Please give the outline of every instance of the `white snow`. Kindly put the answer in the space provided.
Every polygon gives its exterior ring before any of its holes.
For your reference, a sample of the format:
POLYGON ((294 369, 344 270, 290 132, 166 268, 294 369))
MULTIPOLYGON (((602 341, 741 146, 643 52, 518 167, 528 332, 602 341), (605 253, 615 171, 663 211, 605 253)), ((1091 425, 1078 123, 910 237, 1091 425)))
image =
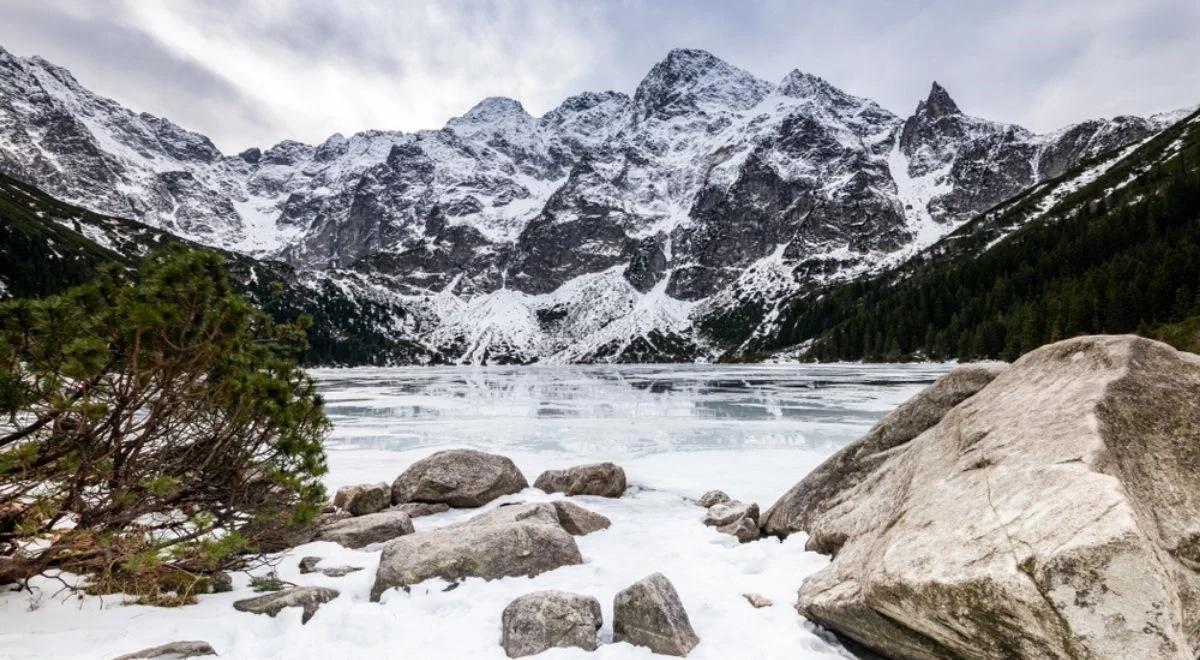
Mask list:
MULTIPOLYGON (((450 592, 440 580, 386 593, 383 604, 368 602, 379 547, 351 551, 330 543, 311 543, 279 556, 278 575, 293 583, 334 587, 342 593, 301 627, 299 610, 286 610, 275 618, 236 612, 230 603, 251 596, 247 575, 237 574, 233 593, 200 596, 200 604, 171 610, 124 604, 119 597, 51 597, 59 583, 41 579, 34 597, 26 593, 0 593, 0 658, 104 658, 171 641, 202 638, 227 658, 299 659, 362 658, 505 658, 499 643, 501 611, 515 596, 552 587, 592 595, 600 600, 605 622, 596 654, 561 648, 539 658, 650 658, 646 649, 611 642, 614 593, 652 572, 663 572, 674 583, 702 641, 689 657, 695 660, 739 658, 850 658, 845 651, 802 619, 792 607, 799 582, 826 563, 825 557, 803 551, 804 535, 741 544, 702 525, 703 510, 686 500, 714 487, 766 507, 816 465, 942 371, 946 365, 825 365, 817 366, 712 366, 368 369, 318 371, 336 428, 329 444, 329 486, 392 479, 410 463, 443 447, 471 446, 511 456, 531 481, 543 469, 609 459, 625 466, 632 488, 622 499, 579 497, 573 500, 612 519, 612 528, 577 539, 586 564, 554 570, 533 578, 469 579, 450 592), (353 565, 365 568, 341 579, 297 572, 300 556, 324 556, 322 566, 353 565), (775 606, 756 611, 741 596, 749 591, 772 598, 775 606)), ((415 519, 419 531, 476 515, 474 509, 415 519)), ((534 488, 492 503, 554 499, 534 488)))

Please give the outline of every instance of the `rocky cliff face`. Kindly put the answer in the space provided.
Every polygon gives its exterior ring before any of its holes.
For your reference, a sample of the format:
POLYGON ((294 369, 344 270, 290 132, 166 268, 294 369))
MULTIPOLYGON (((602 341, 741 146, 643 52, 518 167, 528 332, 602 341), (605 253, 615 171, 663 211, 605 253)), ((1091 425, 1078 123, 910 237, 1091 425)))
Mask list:
POLYGON ((648 335, 616 336, 628 330, 653 333, 675 347, 659 356, 680 359, 705 353, 694 318, 749 296, 770 297, 816 281, 850 277, 915 252, 982 210, 1095 154, 1136 141, 1161 128, 1167 118, 1096 120, 1045 135, 964 115, 939 84, 906 120, 870 101, 847 94, 814 75, 794 71, 777 84, 763 81, 700 50, 675 50, 653 67, 632 96, 616 92, 579 94, 538 119, 512 99, 490 97, 437 131, 369 131, 310 145, 289 141, 232 156, 222 154, 205 138, 152 115, 134 113, 83 88, 68 72, 38 58, 20 58, 0 50, 0 170, 74 203, 109 214, 133 218, 199 242, 253 255, 282 258, 305 270, 355 269, 378 281, 377 296, 396 298, 425 314, 422 338, 441 342, 451 357, 507 355, 510 359, 627 359, 630 348, 651 341, 648 335))

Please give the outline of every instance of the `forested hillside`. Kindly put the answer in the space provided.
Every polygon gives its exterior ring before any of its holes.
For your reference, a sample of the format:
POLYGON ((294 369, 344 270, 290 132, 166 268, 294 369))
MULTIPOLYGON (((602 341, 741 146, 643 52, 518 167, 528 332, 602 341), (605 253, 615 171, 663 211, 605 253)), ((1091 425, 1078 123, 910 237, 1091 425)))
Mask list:
MULTIPOLYGON (((0 174, 0 298, 45 297, 92 279, 103 264, 116 263, 132 269, 149 250, 169 245, 186 245, 194 249, 208 249, 139 222, 97 214, 60 201, 35 188, 0 174)), ((348 292, 348 288, 366 285, 360 277, 347 273, 343 279, 333 275, 305 276, 282 262, 258 260, 238 254, 213 249, 224 257, 232 278, 244 296, 279 322, 291 322, 306 314, 313 318, 304 362, 311 365, 381 364, 435 361, 438 356, 420 344, 404 339, 407 313, 402 307, 348 292)))
MULTIPOLYGON (((742 358, 800 344, 802 357, 819 360, 860 360, 1013 358, 1041 344, 1081 334, 1136 332, 1161 335, 1178 343, 1192 341, 1187 324, 1170 327, 1200 313, 1200 116, 1196 113, 1133 151, 1098 177, 1057 201, 1046 196, 1052 185, 1034 189, 971 222, 905 266, 876 277, 836 286, 792 299, 779 308, 776 331, 756 339, 743 349, 742 358), (1051 202, 1050 210, 1023 226, 1016 220, 1051 202), (1003 229, 1020 226, 1006 236, 1003 229)), ((1084 180, 1088 165, 1062 178, 1084 180)))

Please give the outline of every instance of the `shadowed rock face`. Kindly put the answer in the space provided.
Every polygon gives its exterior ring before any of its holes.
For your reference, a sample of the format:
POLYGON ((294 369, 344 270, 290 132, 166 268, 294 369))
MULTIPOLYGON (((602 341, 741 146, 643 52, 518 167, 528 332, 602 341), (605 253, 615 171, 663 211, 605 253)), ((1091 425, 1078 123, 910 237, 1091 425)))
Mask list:
POLYGON ((385 590, 395 587, 407 587, 433 577, 440 577, 452 581, 467 577, 497 578, 509 576, 533 576, 562 566, 581 564, 583 560, 573 537, 560 527, 542 522, 522 522, 517 523, 470 525, 424 532, 396 539, 384 546, 371 596, 371 600, 378 600, 385 590))
POLYGON ((342 487, 337 492, 333 501, 334 506, 342 509, 355 516, 359 516, 377 512, 389 506, 391 496, 390 487, 385 483, 381 482, 374 484, 362 484, 342 487))
POLYGON ((664 575, 656 573, 641 580, 618 593, 614 600, 614 641, 647 647, 656 653, 667 655, 685 656, 701 641, 693 630, 687 614, 673 586, 664 575))
MULTIPOLYGON (((889 657, 933 657, 1194 658, 1200 650, 1200 478, 1200 357, 1134 336, 1095 336, 1058 342, 1027 354, 921 432, 887 437, 887 428, 877 428, 816 472, 810 496, 799 487, 771 510, 777 527, 808 530, 819 548, 835 553, 833 562, 800 586, 797 608, 806 617, 889 657)), ((906 405, 910 406, 937 393, 970 374, 951 374, 906 405)))
POLYGON ((594 652, 597 646, 597 634, 602 624, 602 616, 599 602, 593 597, 553 590, 548 590, 527 594, 512 601, 504 610, 502 616, 502 637, 501 644, 508 656, 514 658, 537 654, 551 648, 575 647, 594 652))
POLYGON ((445 503, 452 507, 468 508, 481 506, 501 496, 518 492, 529 486, 527 481, 510 459, 500 456, 474 450, 449 450, 438 452, 413 464, 395 480, 392 486, 392 500, 394 504, 414 502, 445 503))

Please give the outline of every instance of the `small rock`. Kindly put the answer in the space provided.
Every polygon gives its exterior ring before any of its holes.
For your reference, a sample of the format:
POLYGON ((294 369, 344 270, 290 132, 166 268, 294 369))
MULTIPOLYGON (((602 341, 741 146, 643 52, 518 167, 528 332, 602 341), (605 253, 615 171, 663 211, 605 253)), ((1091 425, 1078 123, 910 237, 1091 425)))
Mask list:
POLYGON ((648 647, 656 653, 685 657, 700 641, 692 628, 686 612, 673 585, 661 573, 656 573, 634 584, 617 594, 614 600, 614 641, 648 647))
POLYGON ((302 624, 307 623, 317 611, 321 604, 331 601, 339 595, 338 590, 322 587, 294 587, 288 589, 253 598, 237 601, 233 603, 234 608, 239 611, 261 614, 266 614, 273 617, 285 608, 292 607, 303 607, 302 624))
POLYGON ((573 538, 559 526, 540 522, 521 522, 509 524, 473 525, 433 530, 401 537, 386 544, 383 548, 370 599, 377 602, 383 592, 394 587, 407 587, 433 577, 455 580, 471 576, 492 579, 509 576, 533 576, 562 566, 582 564, 583 559, 573 538))
POLYGON ((228 572, 219 571, 214 573, 209 577, 210 583, 210 589, 211 593, 223 593, 232 591, 233 587, 232 582, 232 577, 228 572))
POLYGON ((392 483, 392 503, 397 504, 412 502, 444 503, 452 507, 465 508, 481 506, 501 496, 519 492, 529 486, 527 481, 509 458, 473 450, 449 450, 438 452, 413 464, 392 483))
POLYGON ((178 659, 209 655, 217 655, 214 649, 207 642, 199 641, 178 641, 119 656, 113 660, 119 660, 178 659))
POLYGON ((609 497, 620 497, 625 491, 627 487, 626 477, 623 469, 610 462, 577 466, 562 470, 547 470, 540 475, 535 482, 534 486, 548 493, 562 492, 568 495, 591 495, 609 497))
POLYGON ((390 510, 402 511, 408 514, 412 518, 420 517, 444 512, 450 510, 450 505, 443 503, 435 503, 411 502, 409 503, 404 503, 393 506, 390 510))
POLYGON ((386 511, 345 519, 326 526, 318 530, 315 540, 336 542, 348 548, 361 548, 371 544, 390 540, 414 532, 412 521, 407 514, 401 511, 386 511))
POLYGON ((508 656, 513 658, 534 655, 551 648, 577 647, 589 651, 597 649, 597 633, 603 623, 599 601, 593 597, 554 590, 547 590, 524 595, 512 601, 504 610, 502 616, 502 645, 508 656))
POLYGON ((365 484, 346 486, 338 490, 333 501, 334 505, 348 512, 355 517, 378 512, 388 507, 391 503, 391 494, 390 487, 383 482, 372 484, 365 484))
POLYGON ((347 566, 340 566, 323 569, 321 569, 321 573, 326 576, 335 578, 344 576, 357 571, 363 570, 363 567, 347 566))
POLYGON ((301 574, 306 574, 311 573, 317 570, 317 565, 322 559, 321 557, 307 556, 300 560, 298 567, 301 574))
POLYGON ((732 498, 722 490, 710 490, 702 495, 696 502, 699 506, 706 508, 710 508, 715 505, 730 502, 732 498))
POLYGON ((773 606, 773 602, 769 599, 761 595, 752 593, 743 594, 743 596, 754 608, 759 609, 773 606))
POLYGON ((325 526, 354 517, 349 512, 339 509, 333 511, 320 514, 317 518, 314 526, 318 528, 325 526))
POLYGON ((710 507, 704 518, 704 524, 714 527, 720 532, 736 537, 741 542, 745 543, 759 538, 760 534, 758 523, 759 511, 757 504, 748 504, 736 500, 715 505, 710 507))
POLYGON ((612 524, 607 517, 570 502, 560 500, 552 503, 558 515, 559 523, 568 533, 577 536, 585 535, 608 528, 612 524))

